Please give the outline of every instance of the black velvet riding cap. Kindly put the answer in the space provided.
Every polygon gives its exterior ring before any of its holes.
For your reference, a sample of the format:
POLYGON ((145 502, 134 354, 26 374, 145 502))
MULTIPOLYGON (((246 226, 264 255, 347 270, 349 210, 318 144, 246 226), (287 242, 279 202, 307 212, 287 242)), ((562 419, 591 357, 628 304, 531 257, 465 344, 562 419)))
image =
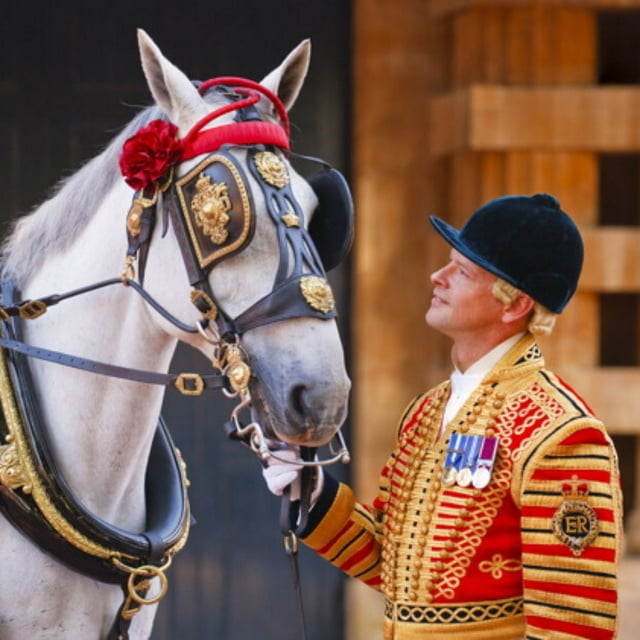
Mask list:
POLYGON ((531 196, 507 196, 492 200, 474 212, 460 231, 435 216, 429 218, 435 228, 451 246, 478 265, 508 282, 554 313, 560 313, 566 306, 576 289, 583 262, 583 246, 580 234, 575 224, 567 214, 562 211, 556 198, 545 193, 531 196))

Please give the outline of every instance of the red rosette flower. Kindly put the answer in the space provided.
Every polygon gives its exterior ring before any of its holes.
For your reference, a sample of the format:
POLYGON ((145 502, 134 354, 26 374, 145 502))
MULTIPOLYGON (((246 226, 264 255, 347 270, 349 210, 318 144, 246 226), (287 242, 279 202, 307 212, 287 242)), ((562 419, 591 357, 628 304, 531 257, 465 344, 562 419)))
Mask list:
POLYGON ((146 126, 142 128, 134 135, 125 141, 119 160, 120 170, 127 184, 137 191, 151 188, 163 176, 180 160, 182 149, 182 143, 177 138, 177 127, 168 121, 158 119, 152 121, 146 126))

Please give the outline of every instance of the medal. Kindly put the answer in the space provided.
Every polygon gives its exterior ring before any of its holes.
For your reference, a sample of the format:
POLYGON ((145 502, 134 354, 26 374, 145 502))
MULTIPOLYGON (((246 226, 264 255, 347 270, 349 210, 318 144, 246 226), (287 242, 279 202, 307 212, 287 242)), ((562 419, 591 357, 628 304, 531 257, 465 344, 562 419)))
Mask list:
POLYGON ((489 483, 491 477, 491 473, 488 468, 483 466, 476 469, 473 475, 472 482, 474 488, 479 489, 484 489, 489 483))
POLYGON ((452 465, 451 467, 445 468, 442 479, 443 484, 446 486, 451 486, 455 484, 457 479, 457 470, 452 465))
POLYGON ((464 459, 464 467, 457 473, 457 486, 464 488, 471 486, 473 474, 472 468, 474 467, 482 439, 480 436, 466 436, 463 447, 465 456, 464 459))
POLYGON ((445 461, 443 470, 442 481, 445 486, 452 486, 456 484, 461 457, 464 452, 464 435, 457 433, 453 433, 451 439, 450 444, 445 461))
POLYGON ((457 475, 457 485, 463 488, 470 486, 472 479, 472 473, 470 467, 464 467, 457 475))
POLYGON ((497 437, 482 437, 482 446, 478 455, 477 464, 473 473, 472 482, 475 489, 483 489, 487 487, 490 481, 496 457, 499 441, 497 437))

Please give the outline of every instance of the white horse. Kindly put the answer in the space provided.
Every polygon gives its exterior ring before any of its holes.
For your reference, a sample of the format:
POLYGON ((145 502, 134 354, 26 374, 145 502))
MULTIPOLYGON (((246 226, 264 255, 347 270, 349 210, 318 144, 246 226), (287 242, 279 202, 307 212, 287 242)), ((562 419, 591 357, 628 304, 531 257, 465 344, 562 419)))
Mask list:
MULTIPOLYGON (((14 280, 22 300, 35 300, 50 294, 73 291, 99 281, 121 276, 127 247, 125 224, 134 193, 117 170, 123 143, 162 112, 177 128, 177 139, 182 139, 206 116, 230 101, 223 90, 202 94, 188 78, 166 58, 142 30, 138 38, 143 70, 156 105, 142 113, 100 154, 62 184, 53 197, 18 222, 4 246, 3 276, 14 280)), ((27 360, 52 454, 62 479, 87 511, 125 532, 144 532, 147 525, 146 471, 165 387, 96 374, 31 357, 27 360)), ((214 361, 219 356, 218 332, 189 299, 190 288, 173 216, 168 224, 164 212, 169 197, 159 195, 156 221, 149 241, 143 287, 157 304, 152 306, 130 286, 116 284, 69 297, 50 307, 44 315, 22 321, 22 342, 40 348, 143 371, 168 372, 178 340, 189 344, 214 361), (176 326, 168 314, 183 323, 176 326)), ((269 437, 312 447, 329 442, 344 420, 350 384, 335 320, 319 311, 252 324, 242 337, 242 352, 247 354, 252 379, 243 393, 252 400, 253 417, 269 437)), ((87 639, 108 637, 123 601, 123 588, 85 576, 45 553, 0 515, 1 582, 0 593, 0 638, 4 640, 87 639)), ((258 179, 246 169, 249 153, 245 145, 231 145, 227 152, 246 173, 245 181, 255 217, 254 228, 242 250, 213 264, 204 283, 228 318, 234 319, 271 292, 284 250, 258 179)), ((275 94, 287 111, 294 104, 307 72, 311 45, 305 40, 261 81, 263 92, 241 87, 235 101, 248 98, 254 116, 287 132, 278 102, 264 97, 275 94)), ((312 187, 288 165, 287 155, 268 145, 289 173, 292 191, 307 224, 318 202, 312 187)), ((151 603, 134 616, 128 631, 131 638, 148 638, 151 632, 155 606, 151 603)), ((196 155, 173 167, 175 183, 214 150, 194 147, 196 155)), ((203 127, 208 130, 233 123, 237 111, 222 112, 203 127)), ((155 578, 149 594, 159 591, 165 576, 162 570, 141 576, 155 578)), ((188 392, 199 377, 188 375, 180 380, 188 392)), ((7 473, 10 442, 0 442, 7 473)), ((134 274, 131 259, 122 280, 134 274)))

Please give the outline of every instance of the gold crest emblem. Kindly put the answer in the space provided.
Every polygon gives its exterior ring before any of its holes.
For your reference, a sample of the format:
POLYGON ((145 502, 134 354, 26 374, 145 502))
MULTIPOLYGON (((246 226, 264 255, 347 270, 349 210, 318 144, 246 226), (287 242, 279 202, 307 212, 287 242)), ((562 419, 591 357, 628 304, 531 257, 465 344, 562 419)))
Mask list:
POLYGON ((232 207, 227 185, 223 182, 216 183, 212 182, 210 177, 202 173, 196 184, 196 193, 191 200, 191 208, 196 223, 210 239, 214 244, 221 245, 228 239, 228 233, 226 227, 230 219, 228 212, 232 207))
POLYGON ((285 165, 279 157, 274 152, 264 151, 255 154, 254 161, 257 169, 263 179, 269 184, 277 188, 281 188, 285 186, 289 183, 289 177, 287 169, 285 165))
POLYGON ((594 541, 599 532, 599 523, 597 515, 594 510, 587 502, 588 488, 587 483, 580 483, 574 474, 571 481, 563 483, 561 488, 564 500, 553 516, 552 523, 554 534, 566 545, 570 548, 574 556, 580 556, 586 547, 594 541))
POLYGON ((315 276, 301 277, 300 284, 300 288, 303 295, 310 307, 323 313, 329 313, 335 309, 335 300, 330 286, 325 278, 315 276))

